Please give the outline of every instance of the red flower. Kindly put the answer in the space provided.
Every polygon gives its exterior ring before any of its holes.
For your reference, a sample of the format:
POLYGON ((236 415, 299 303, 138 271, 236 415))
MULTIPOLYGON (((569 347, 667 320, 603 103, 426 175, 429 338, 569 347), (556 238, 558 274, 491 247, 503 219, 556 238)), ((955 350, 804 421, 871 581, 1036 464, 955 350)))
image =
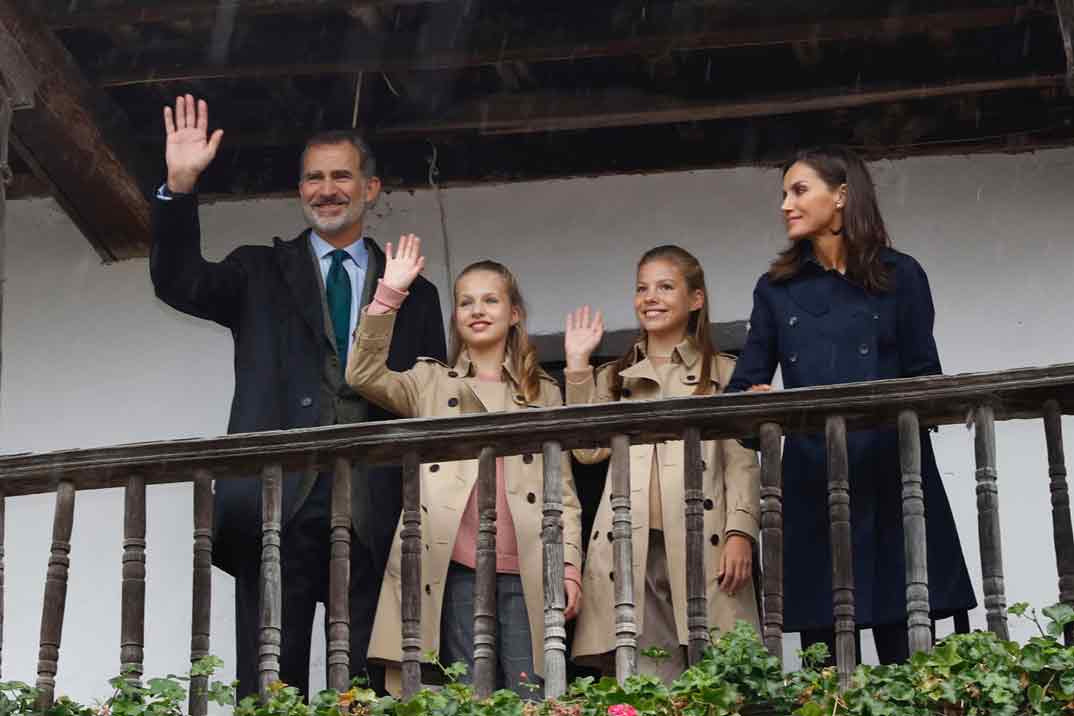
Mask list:
POLYGON ((635 708, 628 704, 617 704, 609 707, 607 711, 608 716, 637 716, 637 712, 635 708))

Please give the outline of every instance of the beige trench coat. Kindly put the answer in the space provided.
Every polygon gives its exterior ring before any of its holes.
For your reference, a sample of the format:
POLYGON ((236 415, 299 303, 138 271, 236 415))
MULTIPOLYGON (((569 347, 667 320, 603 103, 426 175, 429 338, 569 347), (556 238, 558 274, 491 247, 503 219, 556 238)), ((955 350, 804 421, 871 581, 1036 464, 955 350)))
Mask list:
MULTIPOLYGON (((399 373, 385 367, 395 314, 363 315, 348 361, 346 381, 365 398, 403 417, 442 417, 485 412, 485 408, 464 378, 471 374, 471 366, 465 351, 451 369, 436 359, 420 358, 412 369, 399 373)), ((422 537, 423 541, 421 622, 424 651, 439 651, 441 612, 446 577, 462 515, 478 477, 478 461, 474 460, 421 465, 422 537)), ((507 499, 517 538, 522 582, 532 638, 533 657, 536 671, 543 674, 544 601, 541 531, 543 496, 543 462, 541 454, 508 456, 504 460, 507 499)), ((391 665, 401 663, 401 527, 400 521, 384 576, 368 654, 370 659, 391 665)), ((569 457, 565 452, 561 472, 563 479, 563 525, 565 562, 581 567, 581 511, 572 476, 569 457)), ((542 374, 540 397, 528 404, 519 392, 507 404, 507 411, 563 405, 559 385, 549 376, 542 374)), ((506 360, 505 373, 512 386, 518 385, 506 360)), ((389 689, 396 680, 389 670, 389 689)))
MULTIPOLYGON (((704 530, 706 549, 705 569, 709 627, 728 632, 740 618, 759 628, 757 604, 752 582, 732 597, 718 589, 717 578, 725 539, 730 532, 743 533, 756 543, 759 531, 760 475, 756 454, 732 439, 703 442, 704 530)), ((639 634, 644 633, 645 597, 644 583, 647 561, 650 500, 649 490, 655 449, 659 462, 663 529, 668 552, 668 568, 679 644, 688 645, 685 542, 684 453, 682 440, 655 445, 638 445, 630 447, 631 495, 635 613, 639 634)), ((611 481, 609 477, 596 515, 583 577, 583 591, 588 605, 605 605, 609 608, 583 610, 578 619, 572 654, 577 662, 600 665, 599 656, 616 649, 615 627, 612 530, 611 481)), ((666 397, 691 396, 697 387, 701 354, 689 339, 677 347, 666 397)), ((624 400, 642 400, 662 397, 658 374, 638 344, 636 363, 622 371, 624 400)), ((568 405, 613 401, 610 384, 614 364, 608 364, 597 370, 595 378, 573 383, 583 376, 569 375, 567 386, 568 405)), ((713 388, 716 393, 730 380, 735 363, 732 357, 721 354, 714 357, 713 388)), ((608 449, 573 451, 578 460, 588 464, 607 458, 608 449)))

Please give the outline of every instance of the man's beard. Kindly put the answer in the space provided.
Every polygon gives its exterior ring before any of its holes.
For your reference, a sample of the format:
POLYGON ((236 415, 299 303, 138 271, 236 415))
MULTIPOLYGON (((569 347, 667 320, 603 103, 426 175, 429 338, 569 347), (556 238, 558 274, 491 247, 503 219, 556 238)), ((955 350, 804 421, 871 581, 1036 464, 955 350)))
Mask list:
POLYGON ((302 209, 307 225, 320 234, 330 235, 361 222, 366 210, 366 203, 351 201, 343 213, 334 217, 318 217, 313 206, 303 203, 302 209))

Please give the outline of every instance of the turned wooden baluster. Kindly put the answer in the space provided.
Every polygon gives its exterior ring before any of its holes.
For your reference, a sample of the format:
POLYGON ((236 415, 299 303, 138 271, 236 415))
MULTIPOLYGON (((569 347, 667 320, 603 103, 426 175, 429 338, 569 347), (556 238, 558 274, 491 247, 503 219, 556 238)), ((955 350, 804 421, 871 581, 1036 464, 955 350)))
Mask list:
POLYGON ((975 414, 975 444, 978 520, 980 547, 987 622, 989 630, 1004 640, 1009 639, 1001 542, 994 422, 994 411, 991 406, 983 405, 977 408, 975 414))
POLYGON ((898 417, 899 448, 902 477, 902 499, 904 540, 908 642, 910 654, 932 650, 932 639, 929 600, 925 507, 922 487, 920 429, 918 417, 914 411, 901 411, 898 417))
POLYGON ((828 492, 832 570, 832 586, 835 635, 835 654, 839 677, 840 688, 845 689, 850 686, 852 674, 856 665, 855 606, 849 479, 845 419, 840 416, 830 416, 826 422, 826 432, 828 475, 828 492))
MULTIPOLYGON (((2 656, 3 644, 4 599, 4 546, 5 524, 5 505, 6 499, 1 491, 0 493, 0 656, 2 656)), ((2 665, 2 659, 0 659, 0 665, 2 665)), ((3 669, 0 669, 1 674, 3 669)))
POLYGON ((477 493, 479 516, 479 528, 476 552, 476 572, 474 600, 474 692, 478 699, 487 698, 493 691, 497 674, 496 643, 496 457, 493 448, 483 448, 480 454, 477 493))
POLYGON ((260 593, 261 615, 259 642, 259 694, 266 700, 270 694, 270 686, 279 680, 281 640, 282 603, 281 580, 282 467, 278 464, 271 464, 263 468, 261 477, 262 489, 262 544, 260 574, 260 593))
POLYGON ((143 673, 146 560, 146 497, 145 478, 140 475, 129 475, 125 491, 125 508, 124 512, 121 607, 121 637, 120 654, 121 672, 131 683, 138 683, 143 673))
POLYGON ((616 656, 616 678, 621 683, 637 672, 637 627, 635 617, 630 476, 630 439, 624 435, 615 435, 612 440, 611 475, 612 482, 611 501, 613 512, 613 573, 615 598, 616 656))
POLYGON ((422 538, 421 525, 421 492, 420 469, 417 453, 408 453, 404 458, 402 467, 403 493, 401 564, 402 588, 401 604, 402 624, 402 685, 404 698, 409 699, 419 691, 421 686, 421 654, 422 644, 421 621, 422 538))
POLYGON ((327 686, 340 692, 347 691, 350 683, 350 567, 352 504, 351 498, 352 468, 350 460, 338 457, 334 462, 333 484, 331 494, 329 602, 326 616, 327 622, 327 686))
MULTIPOLYGON (((210 654, 211 595, 212 591, 213 501, 212 476, 208 470, 201 469, 194 471, 193 516, 194 521, 193 542, 193 565, 190 656, 192 665, 210 654)), ((190 683, 189 704, 189 716, 206 716, 208 709, 207 691, 209 676, 193 676, 190 683)))
POLYGON ((544 693, 546 698, 559 698, 566 690, 566 633, 564 611, 566 606, 565 593, 563 526, 562 476, 561 471, 562 450, 559 442, 548 442, 543 445, 543 512, 542 527, 544 614, 544 693))
POLYGON ((763 573, 763 637, 767 650, 782 663, 783 655, 783 540, 781 427, 774 423, 765 423, 760 426, 761 468, 761 537, 763 573))
POLYGON ((701 660, 705 649, 709 644, 704 543, 704 511, 702 447, 699 428, 686 428, 684 435, 684 459, 685 467, 684 482, 686 538, 685 536, 688 643, 688 663, 692 665, 701 660))
MULTIPOLYGON (((1074 532, 1072 528, 1070 504, 1062 434, 1062 416, 1058 401, 1050 400, 1044 404, 1044 421, 1048 455, 1053 528, 1053 534, 1059 583, 1059 600, 1074 607, 1074 532)), ((1068 625, 1065 631, 1065 642, 1068 646, 1074 644, 1074 625, 1068 625)))
POLYGON ((63 479, 57 486, 51 549, 48 565, 42 609, 39 656, 36 686, 38 690, 36 709, 41 712, 53 704, 65 608, 69 568, 75 497, 75 488, 72 482, 63 479))

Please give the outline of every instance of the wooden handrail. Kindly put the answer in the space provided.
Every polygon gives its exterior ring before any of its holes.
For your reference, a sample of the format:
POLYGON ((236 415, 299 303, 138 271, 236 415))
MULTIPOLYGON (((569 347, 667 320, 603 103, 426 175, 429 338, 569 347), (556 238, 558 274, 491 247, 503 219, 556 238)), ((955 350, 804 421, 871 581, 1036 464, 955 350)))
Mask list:
POLYGON ((564 449, 609 445, 614 434, 625 434, 635 444, 681 439, 686 427, 698 427, 702 440, 738 438, 757 435, 761 423, 778 423, 785 434, 808 432, 823 433, 828 415, 842 414, 849 430, 895 424, 900 411, 913 410, 925 426, 963 423, 986 397, 999 420, 1041 418, 1045 401, 1055 400, 1063 414, 1074 414, 1074 363, 1046 367, 868 382, 762 393, 625 402, 443 418, 402 420, 166 441, 0 457, 0 488, 7 497, 52 492, 61 480, 71 480, 79 490, 125 486, 129 473, 144 473, 147 484, 189 482, 194 469, 211 468, 215 478, 249 477, 270 462, 289 468, 331 470, 335 458, 359 459, 367 463, 401 463, 404 455, 416 451, 424 462, 471 459, 487 446, 502 455, 540 453, 545 442, 558 441, 564 449))

